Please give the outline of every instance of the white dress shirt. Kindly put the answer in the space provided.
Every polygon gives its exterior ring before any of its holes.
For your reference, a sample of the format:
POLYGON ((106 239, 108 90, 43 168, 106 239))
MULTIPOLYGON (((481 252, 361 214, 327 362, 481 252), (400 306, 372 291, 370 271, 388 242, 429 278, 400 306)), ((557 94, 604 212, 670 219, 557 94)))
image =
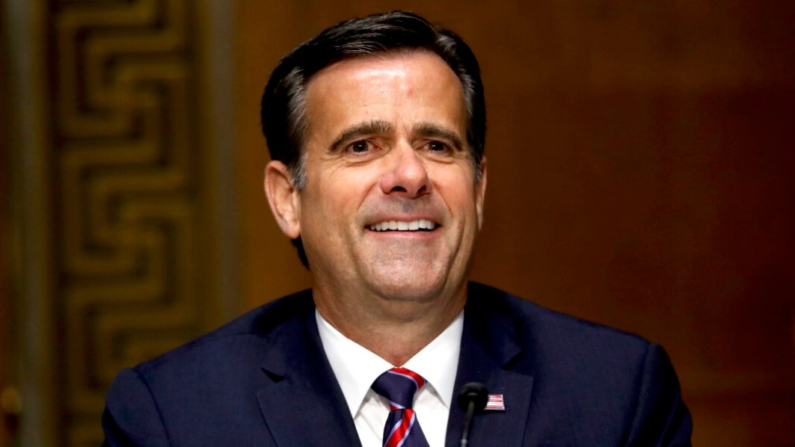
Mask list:
POLYGON ((403 365, 393 365, 360 345, 347 338, 331 325, 316 310, 316 319, 323 348, 348 405, 363 447, 381 447, 384 429, 390 409, 388 401, 370 389, 371 385, 381 374, 395 366, 402 366, 419 374, 428 382, 415 396, 413 408, 430 447, 444 447, 450 406, 452 402, 463 327, 463 310, 441 334, 403 365))

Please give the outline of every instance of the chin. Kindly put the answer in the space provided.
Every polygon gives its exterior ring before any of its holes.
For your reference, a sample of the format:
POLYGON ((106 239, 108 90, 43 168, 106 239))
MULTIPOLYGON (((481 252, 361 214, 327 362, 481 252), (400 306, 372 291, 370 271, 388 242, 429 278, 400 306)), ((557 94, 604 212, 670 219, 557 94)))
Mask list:
POLYGON ((387 286, 386 287, 382 286, 377 288, 379 295, 388 300, 411 302, 425 302, 432 301, 439 298, 441 294, 438 288, 418 286, 413 285, 409 286, 403 285, 399 287, 387 286))
POLYGON ((393 271, 384 273, 371 281, 371 288, 384 298, 390 299, 410 301, 429 301, 440 298, 443 294, 445 284, 444 277, 440 275, 425 276, 416 272, 408 273, 405 272, 397 273, 393 271))

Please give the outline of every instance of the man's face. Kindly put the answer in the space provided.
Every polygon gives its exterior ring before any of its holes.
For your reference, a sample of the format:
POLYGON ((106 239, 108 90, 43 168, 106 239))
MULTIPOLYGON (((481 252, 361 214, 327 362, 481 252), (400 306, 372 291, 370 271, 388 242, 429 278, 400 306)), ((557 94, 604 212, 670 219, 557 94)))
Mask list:
POLYGON ((345 298, 350 295, 377 297, 389 300, 431 300, 462 293, 475 239, 481 224, 485 176, 477 183, 466 139, 466 114, 461 84, 455 74, 438 56, 423 51, 344 60, 317 73, 307 86, 305 104, 309 126, 305 147, 306 186, 297 194, 299 230, 309 261, 315 289, 322 294, 345 298))

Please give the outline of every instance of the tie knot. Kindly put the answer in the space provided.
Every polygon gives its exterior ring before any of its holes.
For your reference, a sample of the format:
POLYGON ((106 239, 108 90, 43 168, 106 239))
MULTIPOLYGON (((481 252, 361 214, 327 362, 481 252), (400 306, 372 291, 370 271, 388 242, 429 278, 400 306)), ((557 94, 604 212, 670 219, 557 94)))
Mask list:
POLYGON ((410 370, 403 368, 392 368, 381 375, 375 380, 371 388, 380 395, 388 399, 393 410, 397 409, 412 408, 413 400, 415 393, 425 384, 425 380, 421 376, 410 370))

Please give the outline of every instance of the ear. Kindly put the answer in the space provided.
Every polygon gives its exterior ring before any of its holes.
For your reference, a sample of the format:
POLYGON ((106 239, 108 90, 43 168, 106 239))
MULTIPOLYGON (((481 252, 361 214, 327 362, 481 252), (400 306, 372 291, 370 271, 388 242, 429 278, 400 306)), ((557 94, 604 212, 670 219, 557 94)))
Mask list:
POLYGON ((297 190, 293 186, 292 176, 285 164, 279 161, 270 161, 265 168, 264 188, 271 210, 278 224, 285 235, 291 239, 297 239, 300 235, 300 203, 297 190))
POLYGON ((475 193, 476 207, 478 222, 478 229, 482 228, 484 203, 487 183, 487 160, 485 156, 481 159, 480 168, 480 181, 475 186, 475 193))

